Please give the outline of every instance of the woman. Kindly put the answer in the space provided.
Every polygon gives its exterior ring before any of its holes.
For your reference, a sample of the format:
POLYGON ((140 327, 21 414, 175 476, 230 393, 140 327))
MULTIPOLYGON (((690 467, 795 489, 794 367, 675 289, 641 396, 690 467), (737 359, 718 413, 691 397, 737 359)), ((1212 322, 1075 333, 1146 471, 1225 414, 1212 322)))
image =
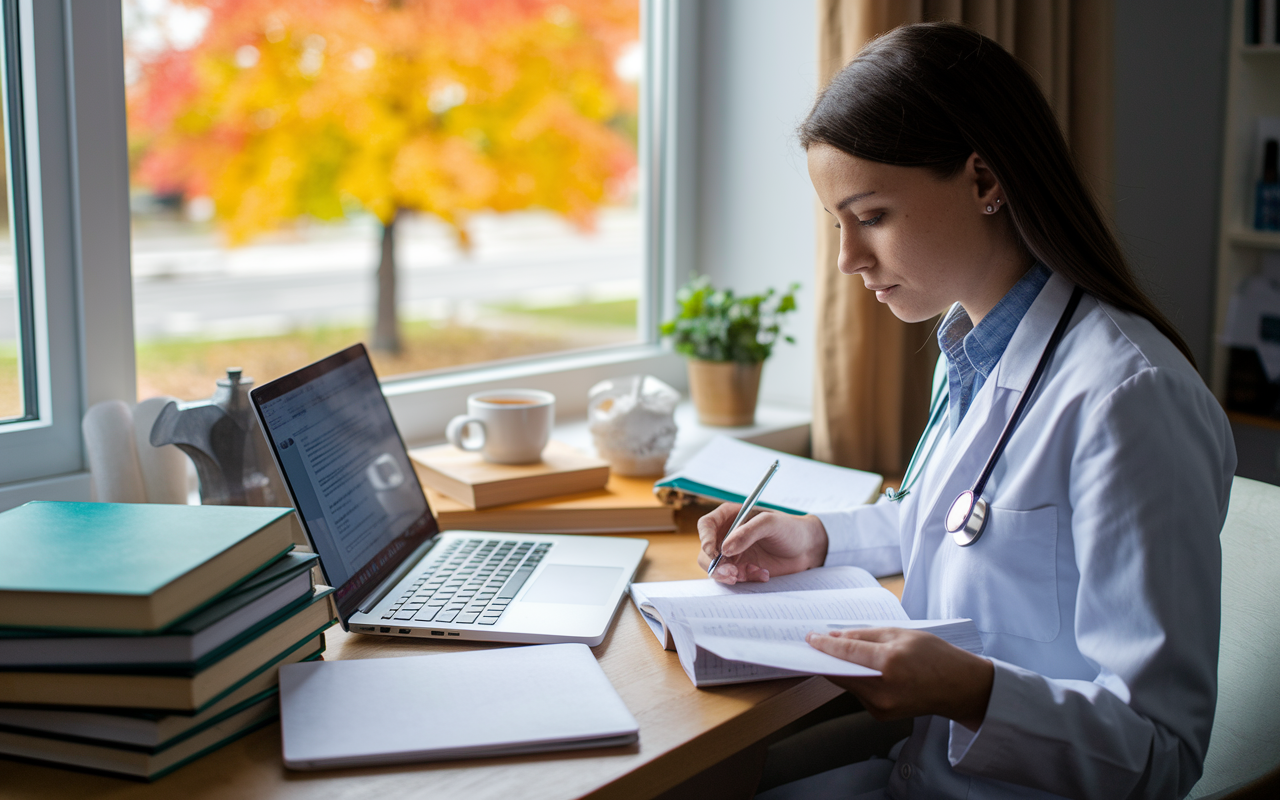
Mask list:
POLYGON ((904 606, 913 618, 972 618, 983 635, 984 656, 974 656, 923 632, 884 629, 809 636, 812 647, 882 671, 882 677, 837 680, 879 719, 915 718, 913 734, 897 753, 886 789, 892 797, 1181 797, 1200 776, 1215 704, 1220 584, 1220 533, 1236 460, 1228 423, 1191 363, 1187 345, 1139 288, 1077 172, 1049 106, 1026 71, 997 44, 958 24, 924 24, 900 28, 870 43, 821 93, 799 132, 816 192, 840 232, 839 271, 857 276, 904 322, 944 315, 937 334, 944 353, 935 376, 934 420, 904 481, 905 496, 848 512, 797 517, 761 512, 725 539, 736 506, 722 506, 699 523, 704 568, 721 549, 726 556, 714 577, 730 584, 824 565, 857 564, 882 575, 905 571, 904 606), (1061 320, 1066 327, 980 496, 989 506, 980 536, 946 528, 953 499, 975 484, 1061 320))

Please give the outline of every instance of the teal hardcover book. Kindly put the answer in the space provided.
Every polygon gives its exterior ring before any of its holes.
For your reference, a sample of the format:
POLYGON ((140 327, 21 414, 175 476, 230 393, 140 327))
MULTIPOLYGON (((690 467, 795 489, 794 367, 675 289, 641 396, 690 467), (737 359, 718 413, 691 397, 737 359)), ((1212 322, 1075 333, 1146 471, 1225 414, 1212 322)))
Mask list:
POLYGON ((313 584, 311 570, 318 558, 315 554, 290 552, 199 610, 152 634, 111 634, 100 632, 72 632, 0 627, 0 670, 37 667, 68 670, 85 669, 91 671, 113 665, 118 668, 191 664, 214 658, 217 650, 230 646, 242 636, 250 636, 260 625, 270 625, 276 615, 310 599, 313 584))
POLYGON ((32 502, 0 515, 0 626, 62 628, 83 630, 156 631, 196 609, 249 576, 303 539, 293 509, 259 507, 47 502, 32 502))

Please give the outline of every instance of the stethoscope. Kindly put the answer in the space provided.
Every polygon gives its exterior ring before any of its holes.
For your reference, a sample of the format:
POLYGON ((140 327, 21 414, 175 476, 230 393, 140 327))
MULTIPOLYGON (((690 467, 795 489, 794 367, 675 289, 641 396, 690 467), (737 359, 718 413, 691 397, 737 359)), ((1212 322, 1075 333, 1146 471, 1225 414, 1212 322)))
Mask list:
MULTIPOLYGON (((1064 335, 1067 327, 1083 295, 1083 290, 1076 286, 1018 402, 977 480, 970 489, 960 493, 950 506, 945 519, 945 528, 959 546, 968 546, 976 542, 983 532, 987 518, 988 506, 982 494, 996 463, 1003 452, 1019 419, 1029 402, 1048 363, 1064 335)), ((908 465, 901 490, 886 490, 885 495, 891 501, 900 501, 908 495, 912 486, 917 482, 941 439, 939 424, 944 417, 948 405, 949 393, 944 382, 931 404, 929 421, 908 465), (927 441, 931 442, 922 460, 921 455, 927 441)))

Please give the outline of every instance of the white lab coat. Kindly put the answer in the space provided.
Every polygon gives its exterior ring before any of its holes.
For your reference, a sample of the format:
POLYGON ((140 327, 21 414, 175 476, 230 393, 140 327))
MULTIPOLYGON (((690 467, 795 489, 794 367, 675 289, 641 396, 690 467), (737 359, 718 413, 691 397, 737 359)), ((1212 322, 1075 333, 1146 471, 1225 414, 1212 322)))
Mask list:
POLYGON ((943 517, 954 498, 977 478, 1070 296, 1071 285, 1056 274, 1042 289, 955 432, 945 432, 917 488, 901 503, 881 502, 850 512, 820 515, 830 540, 826 564, 859 564, 881 575, 905 570, 903 605, 912 618, 972 618, 982 634, 985 655, 995 663, 994 685, 984 723, 976 734, 941 717, 918 718, 887 786, 889 797, 1182 797, 1200 777, 1215 705, 1220 595, 1219 540, 1237 457, 1224 413, 1190 364, 1148 321, 1085 297, 983 493, 991 507, 986 529, 974 546, 959 548, 945 532, 943 517))

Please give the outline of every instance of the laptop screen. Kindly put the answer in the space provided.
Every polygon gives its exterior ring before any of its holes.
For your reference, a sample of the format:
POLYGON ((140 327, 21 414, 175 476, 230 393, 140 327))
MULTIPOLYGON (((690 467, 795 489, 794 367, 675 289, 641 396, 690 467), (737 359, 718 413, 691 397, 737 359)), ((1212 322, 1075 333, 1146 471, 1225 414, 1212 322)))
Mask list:
POLYGON ((344 621, 366 593, 438 530, 363 345, 356 345, 250 392, 300 517, 319 555, 326 579, 334 588, 340 614, 344 621))

